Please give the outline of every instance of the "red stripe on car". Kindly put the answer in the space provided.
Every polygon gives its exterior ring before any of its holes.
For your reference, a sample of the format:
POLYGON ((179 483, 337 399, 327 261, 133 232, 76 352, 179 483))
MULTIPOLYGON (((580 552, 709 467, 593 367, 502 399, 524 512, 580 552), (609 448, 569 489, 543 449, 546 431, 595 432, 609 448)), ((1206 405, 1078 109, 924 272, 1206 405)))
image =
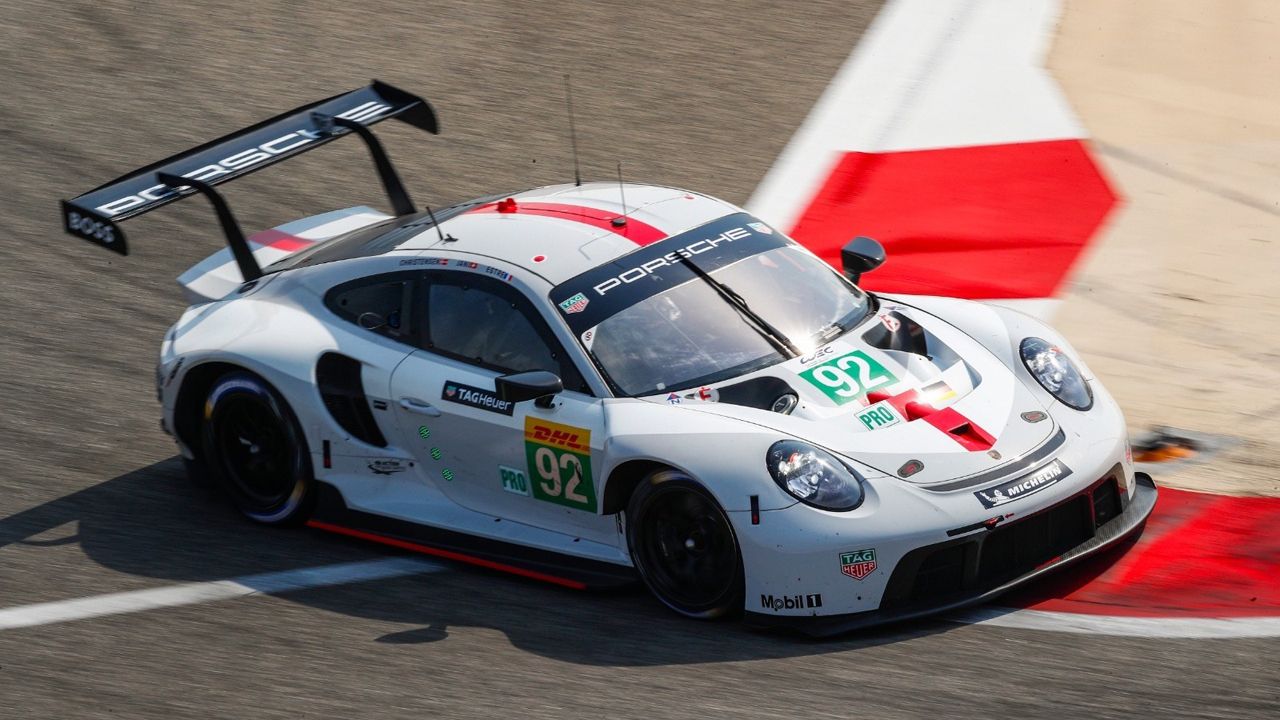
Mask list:
POLYGON ((996 443, 996 438, 958 411, 951 407, 939 409, 919 400, 918 390, 911 389, 904 392, 891 396, 883 392, 874 392, 867 395, 868 405, 884 401, 900 413, 908 422, 922 419, 945 433, 951 438, 970 451, 987 451, 996 443))
POLYGON ((633 218, 626 218, 625 224, 615 225, 613 221, 620 217, 617 213, 584 206, 556 203, 516 201, 499 209, 499 203, 490 203, 471 209, 469 213, 492 213, 533 215, 563 219, 585 224, 617 234, 641 246, 645 246, 666 238, 668 234, 657 228, 633 218))
POLYGON ((277 230, 269 229, 254 234, 248 238, 250 242, 262 246, 275 248, 287 252, 294 252, 312 245, 314 241, 285 233, 277 230))
POLYGON ((486 568, 578 590, 585 590, 588 586, 581 582, 464 554, 454 551, 435 548, 399 539, 315 520, 308 520, 306 525, 313 528, 379 543, 390 546, 486 568))
POLYGON ((969 451, 988 451, 996 443, 996 438, 953 408, 948 407, 928 414, 923 417, 926 422, 942 431, 969 451))

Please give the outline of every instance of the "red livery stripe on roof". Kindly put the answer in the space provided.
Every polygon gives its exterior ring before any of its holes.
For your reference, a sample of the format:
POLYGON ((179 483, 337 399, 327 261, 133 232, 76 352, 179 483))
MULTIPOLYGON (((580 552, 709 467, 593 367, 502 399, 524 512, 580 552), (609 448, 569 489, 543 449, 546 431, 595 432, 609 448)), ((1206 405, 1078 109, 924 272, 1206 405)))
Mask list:
MULTIPOLYGON (((516 200, 514 214, 536 215, 574 221, 612 232, 628 239, 640 246, 645 246, 667 237, 668 233, 633 218, 627 218, 625 224, 618 226, 613 224, 613 220, 621 216, 614 212, 583 206, 567 204, 539 202, 524 202, 516 200)), ((498 203, 490 203, 471 209, 469 213, 498 212, 498 203)))
POLYGON ((269 229, 254 234, 248 238, 250 242, 261 246, 272 247, 287 252, 294 252, 310 246, 315 241, 288 234, 274 229, 269 229))

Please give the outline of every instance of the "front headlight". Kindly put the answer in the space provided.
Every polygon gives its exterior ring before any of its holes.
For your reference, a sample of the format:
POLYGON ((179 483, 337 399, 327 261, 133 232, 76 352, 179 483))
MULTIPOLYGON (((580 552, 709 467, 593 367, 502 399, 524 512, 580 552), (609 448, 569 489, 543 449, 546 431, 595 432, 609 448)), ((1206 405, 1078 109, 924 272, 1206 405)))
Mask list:
POLYGON ((852 510, 861 503, 864 495, 861 477, 828 452, 803 442, 792 440, 785 440, 774 443, 770 448, 766 457, 767 466, 775 482, 789 494, 804 503, 822 509, 836 511, 852 510))
POLYGON ((1035 337, 1028 337, 1021 342, 1020 353, 1026 368, 1042 387, 1065 405, 1081 411, 1089 410, 1093 403, 1093 394, 1091 389, 1075 365, 1061 349, 1043 339, 1035 337))

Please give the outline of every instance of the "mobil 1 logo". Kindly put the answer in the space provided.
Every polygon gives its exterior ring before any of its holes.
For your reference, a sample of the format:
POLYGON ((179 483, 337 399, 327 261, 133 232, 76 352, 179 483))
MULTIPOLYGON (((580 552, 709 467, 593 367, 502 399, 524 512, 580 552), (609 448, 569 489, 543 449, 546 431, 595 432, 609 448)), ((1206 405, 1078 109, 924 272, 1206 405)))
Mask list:
POLYGON ((760 599, 761 607, 776 612, 787 610, 822 608, 822 594, 813 594, 781 596, 777 596, 770 594, 761 594, 760 599))

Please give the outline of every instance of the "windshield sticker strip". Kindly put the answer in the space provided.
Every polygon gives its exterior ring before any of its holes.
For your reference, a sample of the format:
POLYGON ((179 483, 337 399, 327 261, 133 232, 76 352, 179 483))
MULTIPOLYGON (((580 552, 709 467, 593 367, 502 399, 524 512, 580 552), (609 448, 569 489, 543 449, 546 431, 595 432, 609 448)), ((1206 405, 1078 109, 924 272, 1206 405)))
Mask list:
POLYGON ((504 205, 502 210, 498 209, 499 203, 491 203, 472 209, 469 213, 488 213, 495 212, 542 216, 582 223, 619 235, 641 246, 645 246, 666 238, 668 234, 653 226, 633 218, 627 218, 610 211, 584 206, 555 203, 517 201, 510 205, 504 205), (615 225, 614 221, 622 216, 625 222, 615 225))
POLYGON ((697 228, 646 246, 610 262, 600 265, 561 284, 552 290, 550 298, 557 306, 581 293, 590 305, 564 318, 576 335, 595 327, 608 318, 650 297, 679 286, 697 277, 683 262, 691 259, 702 270, 709 273, 750 256, 791 244, 788 239, 776 232, 763 232, 754 226, 763 224, 747 213, 735 213, 707 223, 697 228))

